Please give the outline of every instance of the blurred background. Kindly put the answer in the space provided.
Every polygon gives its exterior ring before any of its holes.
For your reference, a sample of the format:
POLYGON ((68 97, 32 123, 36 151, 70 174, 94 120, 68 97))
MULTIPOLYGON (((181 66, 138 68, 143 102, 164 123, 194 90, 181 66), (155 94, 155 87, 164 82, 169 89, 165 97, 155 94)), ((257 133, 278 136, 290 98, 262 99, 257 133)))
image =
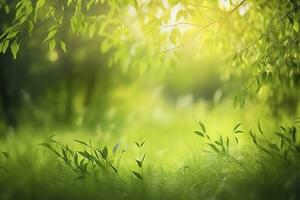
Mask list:
MULTIPOLYGON (((15 61, 9 53, 0 54, 0 133, 1 139, 10 138, 22 138, 23 134, 38 138, 55 134, 70 140, 78 138, 86 139, 90 138, 111 143, 121 142, 128 143, 143 138, 161 148, 155 153, 161 156, 176 150, 182 154, 192 145, 199 145, 192 133, 197 127, 197 121, 201 120, 208 126, 211 132, 228 134, 236 123, 241 122, 245 123, 245 130, 256 126, 259 119, 270 130, 274 129, 277 121, 291 118, 299 113, 299 89, 289 90, 287 97, 279 103, 272 104, 272 97, 269 92, 261 92, 254 98, 248 96, 243 103, 243 108, 233 105, 234 97, 242 88, 247 86, 248 75, 240 73, 237 77, 229 76, 232 65, 230 60, 221 49, 215 51, 212 46, 203 46, 208 50, 199 56, 191 57, 191 52, 183 48, 179 50, 181 58, 167 67, 160 65, 154 68, 168 68, 163 73, 158 70, 146 69, 145 73, 140 73, 138 69, 131 68, 126 72, 116 64, 108 63, 113 52, 101 53, 99 44, 103 43, 105 39, 100 37, 90 38, 76 37, 69 29, 65 29, 57 35, 68 44, 68 51, 66 55, 60 48, 49 52, 47 45, 41 45, 41 39, 45 34, 43 29, 36 29, 34 38, 22 38, 22 46, 15 61)), ((1 12, 1 29, 5 29, 13 14, 5 14, 1 12)), ((191 46, 197 45, 195 41, 191 46)))

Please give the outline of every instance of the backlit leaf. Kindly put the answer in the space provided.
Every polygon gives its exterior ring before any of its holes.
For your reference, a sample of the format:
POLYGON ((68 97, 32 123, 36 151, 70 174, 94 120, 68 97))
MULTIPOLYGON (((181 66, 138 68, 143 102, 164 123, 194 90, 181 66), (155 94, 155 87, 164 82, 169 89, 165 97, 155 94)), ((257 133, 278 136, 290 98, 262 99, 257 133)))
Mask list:
POLYGON ((51 39, 51 37, 52 39, 54 35, 55 36, 57 32, 57 31, 58 30, 54 29, 50 31, 49 31, 47 36, 44 40, 43 42, 45 42, 51 39))
POLYGON ((135 171, 131 171, 135 176, 137 178, 141 180, 143 180, 143 178, 141 174, 135 171))
POLYGON ((205 137, 204 133, 203 133, 199 131, 194 131, 194 133, 202 137, 205 137))
POLYGON ((20 44, 15 40, 14 40, 10 47, 11 49, 12 54, 14 59, 16 59, 18 51, 19 51, 19 46, 20 44))
POLYGON ((46 1, 44 0, 38 0, 36 4, 36 9, 38 9, 44 6, 46 1))
POLYGON ((61 47, 65 54, 67 52, 66 45, 64 41, 60 41, 60 43, 61 47))
POLYGON ((233 128, 233 132, 235 132, 242 124, 243 123, 239 123, 233 128))
POLYGON ((206 134, 206 128, 204 124, 200 121, 199 120, 199 124, 203 132, 206 134))
POLYGON ((108 150, 106 146, 102 149, 101 154, 102 158, 106 160, 108 156, 108 150))

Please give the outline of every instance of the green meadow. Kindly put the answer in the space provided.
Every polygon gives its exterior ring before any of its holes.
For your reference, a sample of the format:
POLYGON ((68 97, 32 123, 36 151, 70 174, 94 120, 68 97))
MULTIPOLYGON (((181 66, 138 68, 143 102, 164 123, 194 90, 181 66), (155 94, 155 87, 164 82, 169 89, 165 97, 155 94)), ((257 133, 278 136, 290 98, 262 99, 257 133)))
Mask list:
POLYGON ((205 0, 150 0, 68 0, 64 1, 48 0, 0 0, 0 200, 44 200, 61 199, 84 200, 89 199, 122 200, 300 200, 300 62, 299 43, 300 3, 295 0, 215 0, 211 1, 205 0))

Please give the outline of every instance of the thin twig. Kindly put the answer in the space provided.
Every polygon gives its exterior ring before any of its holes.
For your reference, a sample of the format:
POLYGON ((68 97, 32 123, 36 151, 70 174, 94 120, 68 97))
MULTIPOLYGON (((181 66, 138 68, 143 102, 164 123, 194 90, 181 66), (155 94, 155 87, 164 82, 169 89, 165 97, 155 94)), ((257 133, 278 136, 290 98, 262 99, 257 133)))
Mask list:
POLYGON ((179 45, 172 48, 168 49, 158 52, 159 53, 167 53, 171 51, 173 51, 184 46, 188 44, 196 38, 200 33, 200 31, 198 31, 194 36, 187 41, 179 45))
POLYGON ((177 26, 184 25, 195 26, 201 28, 207 28, 212 25, 216 23, 218 20, 214 21, 209 23, 210 24, 203 25, 192 23, 184 22, 180 22, 175 24, 171 24, 163 26, 163 28, 161 29, 169 28, 177 26))
POLYGON ((220 14, 224 15, 224 11, 223 13, 219 8, 202 5, 196 4, 190 4, 186 3, 183 5, 192 6, 198 8, 208 9, 211 10, 215 10, 219 12, 220 14))
POLYGON ((267 32, 263 33, 255 40, 249 44, 249 45, 238 52, 239 54, 245 51, 246 51, 253 46, 262 39, 269 35, 285 18, 289 16, 289 14, 293 13, 295 11, 299 8, 300 8, 300 5, 297 6, 288 12, 284 15, 270 28, 269 29, 267 32))
MULTIPOLYGON (((297 10, 300 6, 300 5, 298 6, 297 6, 288 12, 279 19, 268 31, 262 34, 254 41, 246 47, 237 53, 239 54, 244 53, 242 52, 246 51, 252 47, 258 42, 262 39, 267 36, 287 17, 293 12, 297 10)), ((245 94, 249 88, 251 88, 254 83, 256 82, 259 77, 256 77, 249 85, 240 92, 239 93, 245 94)), ((259 75, 262 76, 262 75, 263 74, 259 75)), ((289 39, 290 41, 290 38, 289 39)))
MULTIPOLYGON (((211 22, 208 24, 204 25, 193 23, 185 22, 181 22, 173 24, 166 25, 161 28, 162 29, 169 28, 180 25, 188 25, 195 26, 201 28, 206 28, 220 21, 221 19, 217 20, 215 20, 211 22)), ((235 7, 230 11, 226 13, 225 17, 229 17, 232 14, 241 6, 242 6, 245 1, 246 0, 244 0, 241 2, 235 7)))
POLYGON ((231 10, 227 12, 227 16, 229 16, 234 12, 241 6, 246 2, 246 0, 242 0, 240 3, 231 10))
MULTIPOLYGON (((181 25, 186 25, 193 26, 201 28, 207 28, 215 24, 220 21, 220 19, 211 22, 205 25, 195 24, 196 23, 181 22, 174 24, 166 25, 161 29, 169 28, 181 25)), ((172 48, 165 50, 164 50, 158 53, 167 53, 171 51, 175 50, 182 47, 186 45, 196 38, 200 33, 200 31, 198 31, 193 37, 186 42, 172 48)), ((239 3, 239 4, 226 14, 226 17, 228 17, 242 5, 243 5, 246 0, 244 0, 239 3)))
POLYGON ((39 28, 42 24, 43 25, 44 22, 50 17, 52 13, 56 8, 58 4, 58 1, 60 0, 56 0, 56 3, 55 4, 51 9, 47 15, 47 16, 44 17, 38 25, 36 25, 35 29, 39 28))

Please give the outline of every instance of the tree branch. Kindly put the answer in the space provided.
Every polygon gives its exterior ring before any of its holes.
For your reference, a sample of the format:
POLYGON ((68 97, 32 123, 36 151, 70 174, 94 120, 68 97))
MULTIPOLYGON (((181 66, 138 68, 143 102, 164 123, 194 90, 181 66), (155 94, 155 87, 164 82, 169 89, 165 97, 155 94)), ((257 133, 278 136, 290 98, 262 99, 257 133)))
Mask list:
POLYGON ((195 39, 200 33, 200 32, 199 30, 196 34, 187 41, 179 45, 172 48, 168 49, 158 52, 159 53, 167 53, 171 51, 173 51, 184 46, 185 46, 195 39))
POLYGON ((227 12, 227 16, 229 16, 234 12, 241 6, 246 2, 246 0, 242 0, 239 4, 230 11, 227 12))
MULTIPOLYGON (((185 22, 181 22, 173 24, 166 25, 162 27, 162 29, 174 27, 180 25, 188 25, 197 27, 202 28, 207 28, 212 25, 222 20, 220 20, 219 18, 219 20, 215 20, 205 25, 198 24, 194 23, 185 22)), ((231 10, 227 12, 226 13, 225 17, 229 17, 232 14, 241 6, 247 1, 245 0, 242 1, 235 7, 231 10)), ((207 7, 204 8, 208 8, 212 9, 213 8, 207 7)))
POLYGON ((208 24, 204 25, 197 24, 193 23, 185 22, 181 22, 173 24, 171 24, 163 26, 163 27, 162 29, 174 27, 178 26, 183 25, 193 26, 201 28, 207 28, 212 25, 216 23, 218 20, 216 20, 208 24))
MULTIPOLYGON (((165 25, 162 29, 174 27, 181 25, 185 25, 194 26, 200 28, 207 28, 216 23, 220 21, 221 20, 215 20, 205 25, 195 24, 196 23, 180 22, 175 24, 165 25)), ((186 45, 196 38, 200 33, 200 31, 198 31, 193 37, 186 42, 172 48, 165 50, 164 50, 158 53, 167 53, 171 51, 175 50, 182 47, 186 45)), ((244 4, 246 0, 244 0, 239 3, 239 4, 226 14, 226 17, 228 17, 237 10, 240 6, 244 4)))
POLYGON ((289 16, 289 14, 293 13, 294 12, 299 8, 300 8, 300 5, 297 6, 293 8, 293 9, 289 11, 284 15, 281 17, 280 18, 267 32, 261 34, 257 39, 252 42, 246 47, 239 51, 238 53, 241 53, 248 50, 248 49, 252 47, 258 42, 262 39, 269 35, 273 30, 274 32, 274 28, 275 30, 276 28, 285 18, 289 16))
POLYGON ((47 16, 44 17, 39 24, 36 25, 35 29, 36 29, 43 25, 43 24, 51 15, 56 8, 58 4, 58 0, 56 0, 56 3, 55 4, 51 9, 47 15, 47 16))

